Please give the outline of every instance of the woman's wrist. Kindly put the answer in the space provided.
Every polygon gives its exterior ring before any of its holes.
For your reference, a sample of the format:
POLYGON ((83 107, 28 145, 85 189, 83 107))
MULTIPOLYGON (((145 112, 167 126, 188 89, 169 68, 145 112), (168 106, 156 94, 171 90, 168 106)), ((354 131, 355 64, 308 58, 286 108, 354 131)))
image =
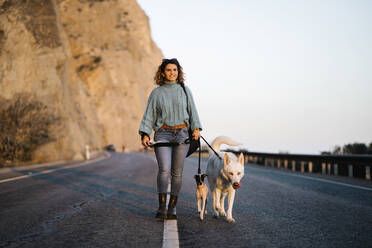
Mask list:
POLYGON ((142 141, 145 136, 149 138, 149 135, 143 132, 141 132, 141 139, 142 141))

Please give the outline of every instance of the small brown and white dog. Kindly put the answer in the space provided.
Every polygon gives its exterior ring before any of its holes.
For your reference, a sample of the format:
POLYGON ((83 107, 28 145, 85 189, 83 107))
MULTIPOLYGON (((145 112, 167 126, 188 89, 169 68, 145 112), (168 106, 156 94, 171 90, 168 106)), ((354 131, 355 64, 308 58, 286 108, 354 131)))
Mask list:
POLYGON ((197 186, 196 195, 197 205, 198 211, 200 214, 200 220, 203 220, 204 218, 204 213, 207 214, 207 209, 206 211, 208 192, 208 188, 204 182, 204 178, 208 175, 205 174, 200 175, 195 175, 194 177, 196 181, 197 186), (202 205, 201 207, 201 203, 202 201, 202 205))

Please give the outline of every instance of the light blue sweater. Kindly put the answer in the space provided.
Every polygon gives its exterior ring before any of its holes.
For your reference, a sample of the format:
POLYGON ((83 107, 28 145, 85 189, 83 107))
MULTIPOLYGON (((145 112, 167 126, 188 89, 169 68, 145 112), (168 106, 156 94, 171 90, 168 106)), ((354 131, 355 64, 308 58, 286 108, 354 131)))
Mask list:
POLYGON ((157 132, 163 124, 170 126, 176 126, 185 123, 193 130, 197 128, 202 129, 200 121, 190 89, 186 85, 185 87, 189 101, 187 105, 187 99, 185 93, 180 84, 175 82, 173 83, 166 83, 163 85, 153 89, 148 99, 148 103, 139 128, 139 133, 142 134, 150 135, 153 129, 157 132))

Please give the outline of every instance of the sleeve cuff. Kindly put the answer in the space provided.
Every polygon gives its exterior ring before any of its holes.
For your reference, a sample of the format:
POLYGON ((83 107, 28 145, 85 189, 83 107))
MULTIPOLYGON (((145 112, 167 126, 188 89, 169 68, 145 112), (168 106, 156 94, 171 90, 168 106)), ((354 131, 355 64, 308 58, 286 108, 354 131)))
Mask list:
POLYGON ((150 137, 151 136, 146 133, 141 131, 139 131, 139 133, 141 137, 142 140, 144 136, 146 136, 150 137))

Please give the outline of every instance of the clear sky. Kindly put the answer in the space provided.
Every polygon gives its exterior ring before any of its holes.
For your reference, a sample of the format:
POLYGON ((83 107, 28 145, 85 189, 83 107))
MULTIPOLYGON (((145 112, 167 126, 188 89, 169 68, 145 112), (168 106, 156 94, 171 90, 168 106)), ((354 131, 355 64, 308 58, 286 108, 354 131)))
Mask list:
POLYGON ((181 1, 160 0, 137 0, 149 17, 153 39, 160 48, 166 58, 177 58, 183 67, 186 75, 186 83, 192 90, 203 127, 202 135, 209 141, 220 135, 226 135, 243 144, 248 150, 262 152, 318 153, 325 150, 332 150, 334 146, 355 142, 371 143, 372 137, 372 1, 368 0, 194 0, 181 1))

